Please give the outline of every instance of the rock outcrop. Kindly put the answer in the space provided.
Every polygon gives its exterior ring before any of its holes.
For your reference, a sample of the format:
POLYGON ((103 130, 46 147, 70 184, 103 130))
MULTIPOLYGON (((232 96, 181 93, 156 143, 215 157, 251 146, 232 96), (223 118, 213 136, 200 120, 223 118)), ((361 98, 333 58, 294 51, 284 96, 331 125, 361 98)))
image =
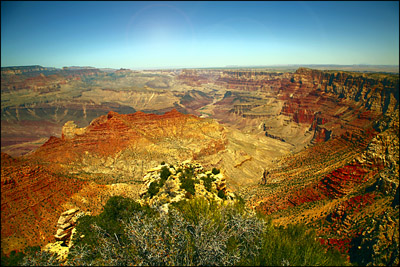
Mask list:
POLYGON ((62 129, 62 137, 60 137, 64 140, 67 139, 71 139, 75 137, 77 135, 81 135, 85 133, 85 128, 78 128, 76 124, 72 121, 69 121, 65 123, 62 129))
POLYGON ((57 224, 57 232, 55 236, 56 241, 63 241, 63 245, 64 244, 68 246, 70 242, 72 231, 74 228, 76 224, 77 220, 83 213, 78 211, 80 210, 78 209, 71 209, 62 213, 59 218, 57 224))
POLYGON ((235 199, 235 195, 226 188, 226 180, 223 174, 215 168, 211 171, 207 171, 198 163, 192 163, 185 161, 174 166, 169 164, 162 164, 147 171, 143 178, 144 184, 139 195, 141 196, 140 201, 144 204, 159 208, 162 212, 168 212, 168 207, 170 203, 177 202, 190 198, 197 197, 203 197, 209 200, 220 202, 227 200, 231 201, 235 199))

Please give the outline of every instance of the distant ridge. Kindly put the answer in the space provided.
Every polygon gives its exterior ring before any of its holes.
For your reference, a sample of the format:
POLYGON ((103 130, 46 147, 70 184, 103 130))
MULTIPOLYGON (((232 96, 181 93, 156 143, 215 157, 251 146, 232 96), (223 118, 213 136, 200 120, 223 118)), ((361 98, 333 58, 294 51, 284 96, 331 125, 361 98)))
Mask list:
POLYGON ((379 65, 357 64, 346 65, 336 64, 274 64, 270 65, 228 65, 221 67, 216 66, 214 67, 185 67, 177 66, 173 67, 145 68, 132 67, 128 68, 100 68, 89 66, 65 66, 61 68, 51 67, 45 67, 38 65, 16 66, 11 66, 1 67, 2 71, 11 70, 30 71, 37 70, 35 71, 48 70, 75 70, 96 69, 111 72, 121 69, 140 70, 159 70, 198 69, 268 69, 286 71, 296 70, 301 67, 310 68, 320 70, 334 70, 347 71, 370 72, 397 73, 399 73, 399 65, 379 65))
POLYGON ((399 65, 379 65, 357 64, 348 65, 332 64, 278 64, 274 65, 250 65, 246 66, 234 65, 228 65, 223 68, 240 69, 250 69, 252 68, 257 69, 261 69, 266 68, 264 69, 289 70, 294 70, 303 67, 321 70, 332 70, 353 71, 376 72, 399 73, 399 65))

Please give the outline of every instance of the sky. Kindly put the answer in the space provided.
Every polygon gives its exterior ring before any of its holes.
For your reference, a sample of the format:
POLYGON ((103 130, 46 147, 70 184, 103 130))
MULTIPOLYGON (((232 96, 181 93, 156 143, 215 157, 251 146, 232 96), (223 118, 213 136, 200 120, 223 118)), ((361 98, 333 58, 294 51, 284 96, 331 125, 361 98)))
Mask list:
POLYGON ((298 64, 328 64, 347 65, 360 64, 383 65, 399 65, 399 1, 332 1, 326 2, 304 1, 227 1, 215 2, 191 1, 185 2, 117 1, 43 1, 1 1, 1 66, 41 65, 46 67, 81 66, 90 66, 100 68, 120 68, 139 69, 162 68, 198 68, 235 66, 252 66, 298 64))

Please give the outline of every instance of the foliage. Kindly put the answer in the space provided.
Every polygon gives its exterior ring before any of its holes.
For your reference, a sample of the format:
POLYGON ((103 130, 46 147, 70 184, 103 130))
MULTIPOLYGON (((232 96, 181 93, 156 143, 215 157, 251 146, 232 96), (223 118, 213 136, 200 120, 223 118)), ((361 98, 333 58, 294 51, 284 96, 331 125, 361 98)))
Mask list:
POLYGON ((21 265, 21 262, 23 258, 25 255, 23 252, 19 252, 15 251, 16 250, 11 251, 10 255, 8 256, 4 254, 3 249, 1 252, 1 266, 16 266, 21 265))
POLYGON ((160 174, 161 181, 160 186, 161 187, 171 174, 171 173, 168 167, 164 166, 165 167, 162 167, 160 174))
POLYGON ((150 183, 149 187, 148 192, 150 194, 150 198, 151 197, 155 196, 159 191, 160 189, 159 183, 156 181, 154 181, 150 183))
POLYGON ((4 254, 3 249, 1 252, 1 266, 18 266, 23 264, 23 259, 28 255, 34 255, 35 253, 40 251, 40 247, 39 246, 35 246, 33 247, 27 247, 23 252, 14 250, 10 252, 8 256, 4 254))
POLYGON ((182 180, 181 178, 181 183, 180 188, 184 189, 188 192, 193 196, 195 195, 195 180, 191 178, 183 178, 182 180))
POLYGON ((345 265, 344 259, 331 252, 326 253, 320 244, 315 241, 315 233, 307 231, 305 225, 291 226, 284 228, 274 227, 266 217, 247 210, 242 201, 222 206, 216 202, 201 198, 197 198, 172 204, 168 213, 159 213, 149 208, 141 207, 136 201, 115 197, 106 204, 103 213, 91 220, 83 217, 78 220, 77 236, 85 234, 85 237, 72 248, 69 254, 68 264, 75 265, 290 265, 345 265), (88 237, 82 230, 90 228, 96 239, 91 241, 84 242, 88 237), (110 226, 112 219, 121 228, 110 226), (100 225, 101 220, 105 218, 108 223, 100 225), (112 230, 122 230, 119 235, 112 230))
POLYGON ((220 170, 219 169, 213 168, 212 171, 213 174, 215 175, 220 173, 220 170))
POLYGON ((256 265, 284 265, 322 265, 346 265, 345 261, 337 250, 334 250, 326 252, 322 246, 315 241, 315 232, 308 230, 302 223, 297 225, 290 225, 286 228, 272 228, 264 233, 262 248, 262 251, 267 251, 270 253, 262 253, 255 258, 253 264, 256 265))
POLYGON ((218 197, 220 197, 222 199, 226 199, 226 195, 224 191, 222 190, 218 190, 218 195, 217 193, 218 197))
POLYGON ((76 229, 79 234, 75 235, 74 244, 80 245, 99 246, 100 244, 95 228, 98 227, 111 234, 122 242, 126 241, 122 224, 122 221, 127 220, 131 217, 133 213, 142 211, 151 216, 154 212, 150 207, 141 205, 135 201, 131 199, 118 196, 114 196, 109 199, 104 207, 103 212, 97 216, 83 216, 78 219, 76 229), (82 234, 85 237, 81 238, 82 234))
POLYGON ((194 175, 194 167, 192 166, 185 168, 183 171, 180 169, 178 169, 178 171, 182 171, 182 174, 180 177, 180 179, 181 183, 180 188, 184 189, 192 196, 196 195, 195 194, 195 185, 196 181, 193 179, 194 175))
POLYGON ((204 182, 204 187, 205 187, 207 191, 211 192, 212 190, 212 181, 213 183, 216 179, 210 176, 210 174, 208 174, 207 177, 203 177, 201 178, 204 182))
POLYGON ((58 255, 57 254, 46 251, 38 250, 38 251, 30 253, 27 254, 20 263, 22 267, 23 266, 52 266, 59 265, 61 264, 60 260, 57 259, 58 255))

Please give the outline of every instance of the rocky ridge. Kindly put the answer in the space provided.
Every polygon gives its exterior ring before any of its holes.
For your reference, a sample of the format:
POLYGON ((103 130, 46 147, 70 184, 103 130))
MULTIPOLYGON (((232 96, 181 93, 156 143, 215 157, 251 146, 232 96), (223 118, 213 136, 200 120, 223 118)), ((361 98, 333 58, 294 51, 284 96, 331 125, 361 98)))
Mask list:
POLYGON ((200 158, 206 155, 214 154, 226 147, 225 129, 211 120, 201 119, 191 115, 185 115, 173 110, 162 115, 148 114, 140 112, 126 115, 111 112, 92 121, 87 128, 77 128, 73 122, 66 123, 63 128, 62 138, 51 137, 45 144, 29 157, 35 158, 55 164, 68 165, 72 173, 84 172, 94 174, 101 174, 125 177, 129 180, 135 179, 140 180, 144 170, 156 162, 164 160, 179 161, 194 158, 200 158))

